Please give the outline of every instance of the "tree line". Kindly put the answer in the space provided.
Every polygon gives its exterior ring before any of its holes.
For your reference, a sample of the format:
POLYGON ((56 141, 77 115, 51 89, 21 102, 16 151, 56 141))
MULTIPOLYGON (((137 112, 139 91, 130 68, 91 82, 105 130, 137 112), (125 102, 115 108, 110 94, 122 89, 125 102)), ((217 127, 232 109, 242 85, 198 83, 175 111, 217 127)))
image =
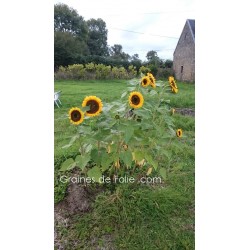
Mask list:
MULTIPOLYGON (((60 3, 54 5, 54 66, 56 71, 61 66, 66 66, 74 64, 85 64, 93 62, 94 63, 108 65, 115 67, 121 66, 128 69, 129 65, 134 65, 138 70, 142 65, 151 67, 152 71, 157 71, 158 68, 172 68, 172 60, 164 60, 159 58, 156 51, 152 50, 147 52, 146 56, 147 60, 144 62, 140 59, 138 54, 129 55, 123 51, 122 45, 118 44, 111 46, 107 45, 107 38, 108 32, 105 21, 100 18, 96 19, 93 18, 86 20, 74 9, 65 4, 60 3)), ((152 72, 156 74, 158 72, 152 72)))

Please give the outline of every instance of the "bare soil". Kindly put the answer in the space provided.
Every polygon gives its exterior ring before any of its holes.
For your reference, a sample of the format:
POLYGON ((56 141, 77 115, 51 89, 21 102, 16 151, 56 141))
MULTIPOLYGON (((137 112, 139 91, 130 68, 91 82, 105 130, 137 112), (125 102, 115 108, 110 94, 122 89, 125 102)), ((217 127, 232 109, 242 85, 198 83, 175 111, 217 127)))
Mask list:
MULTIPOLYGON (((96 195, 103 191, 103 187, 94 187, 86 186, 86 184, 78 183, 74 183, 70 182, 67 191, 65 198, 54 206, 54 245, 55 249, 60 250, 68 249, 68 241, 66 236, 65 238, 62 231, 69 230, 72 224, 72 220, 73 216, 79 214, 83 215, 91 211, 93 202, 95 201, 96 195)), ((77 245, 78 241, 77 238, 74 242, 70 241, 70 244, 73 250, 77 245)), ((93 244, 96 242, 93 238, 93 244)), ((96 246, 92 249, 98 249, 96 246)), ((107 236, 108 242, 110 237, 107 236)), ((98 240, 96 240, 97 245, 98 240)))

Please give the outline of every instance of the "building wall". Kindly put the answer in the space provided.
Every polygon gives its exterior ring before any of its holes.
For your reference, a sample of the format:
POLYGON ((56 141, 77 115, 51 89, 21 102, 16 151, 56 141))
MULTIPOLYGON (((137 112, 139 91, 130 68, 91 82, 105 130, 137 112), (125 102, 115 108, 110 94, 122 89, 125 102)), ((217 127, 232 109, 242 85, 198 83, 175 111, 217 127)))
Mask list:
POLYGON ((173 58, 173 67, 175 75, 176 80, 190 82, 195 82, 195 43, 190 30, 189 27, 188 23, 186 22, 179 40, 174 53, 173 58))

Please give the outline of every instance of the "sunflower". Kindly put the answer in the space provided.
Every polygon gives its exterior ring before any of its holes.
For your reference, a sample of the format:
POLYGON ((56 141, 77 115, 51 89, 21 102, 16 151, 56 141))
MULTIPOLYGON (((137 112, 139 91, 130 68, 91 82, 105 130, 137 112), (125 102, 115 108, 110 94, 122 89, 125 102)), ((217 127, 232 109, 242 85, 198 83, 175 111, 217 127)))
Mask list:
POLYGON ((173 89, 171 89, 173 93, 177 94, 178 92, 178 88, 172 87, 171 88, 173 89))
POLYGON ((168 81, 170 82, 174 81, 174 77, 173 76, 169 76, 168 81))
POLYGON ((156 86, 155 81, 156 81, 154 77, 151 73, 147 73, 148 78, 150 79, 150 83, 151 87, 156 88, 156 86))
POLYGON ((151 82, 150 86, 151 84, 151 87, 156 88, 156 84, 151 82))
POLYGON ((133 91, 135 92, 131 92, 129 96, 129 103, 131 107, 135 108, 139 108, 143 106, 144 100, 144 99, 141 93, 139 92, 133 91))
POLYGON ((173 76, 171 76, 168 78, 169 84, 170 86, 176 88, 177 89, 178 88, 176 84, 175 80, 173 76))
POLYGON ((177 129, 176 133, 177 137, 182 137, 182 133, 183 135, 182 129, 177 129))
POLYGON ((173 82, 170 82, 170 86, 176 88, 178 88, 175 81, 171 81, 173 82))
POLYGON ((85 97, 85 98, 82 103, 82 107, 83 107, 89 106, 90 108, 87 112, 86 110, 86 115, 89 116, 95 116, 99 115, 102 110, 103 105, 101 101, 98 97, 94 96, 89 96, 85 97))
POLYGON ((148 76, 144 76, 141 80, 141 85, 144 87, 148 87, 146 86, 150 85, 151 81, 149 77, 148 76))
POLYGON ((69 111, 69 118, 71 123, 75 125, 78 125, 83 122, 84 118, 84 114, 81 109, 80 109, 76 107, 72 108, 69 111))

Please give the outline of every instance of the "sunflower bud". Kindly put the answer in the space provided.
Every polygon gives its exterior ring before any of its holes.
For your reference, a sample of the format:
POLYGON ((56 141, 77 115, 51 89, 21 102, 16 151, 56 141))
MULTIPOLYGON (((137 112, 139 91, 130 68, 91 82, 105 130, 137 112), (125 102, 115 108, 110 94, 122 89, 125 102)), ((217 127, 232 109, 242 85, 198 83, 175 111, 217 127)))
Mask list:
POLYGON ((118 168, 120 168, 120 164, 119 159, 115 162, 115 167, 118 168))

